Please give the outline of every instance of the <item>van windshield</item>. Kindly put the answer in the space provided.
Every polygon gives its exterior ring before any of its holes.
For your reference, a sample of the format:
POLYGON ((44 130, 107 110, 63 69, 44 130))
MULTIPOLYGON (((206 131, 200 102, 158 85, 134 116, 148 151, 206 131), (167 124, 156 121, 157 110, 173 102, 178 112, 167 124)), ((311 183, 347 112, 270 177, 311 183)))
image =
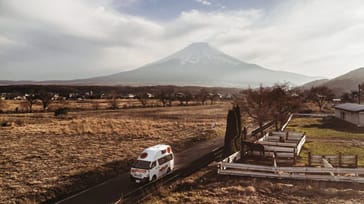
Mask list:
POLYGON ((150 166, 151 162, 149 161, 138 160, 134 163, 133 167, 135 168, 144 169, 150 169, 150 166))

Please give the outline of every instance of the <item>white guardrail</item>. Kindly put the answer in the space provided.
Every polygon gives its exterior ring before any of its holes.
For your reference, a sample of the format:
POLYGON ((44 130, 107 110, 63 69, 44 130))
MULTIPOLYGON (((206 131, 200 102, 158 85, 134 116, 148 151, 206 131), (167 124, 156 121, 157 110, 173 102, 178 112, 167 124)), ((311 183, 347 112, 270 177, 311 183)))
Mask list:
MULTIPOLYGON (((348 182, 359 183, 364 183, 364 168, 348 168, 314 167, 281 167, 267 166, 225 162, 223 161, 218 163, 218 174, 225 175, 245 176, 250 177, 276 178, 283 179, 311 180, 326 181, 348 182)), ((235 156, 231 155, 232 159, 235 156)))

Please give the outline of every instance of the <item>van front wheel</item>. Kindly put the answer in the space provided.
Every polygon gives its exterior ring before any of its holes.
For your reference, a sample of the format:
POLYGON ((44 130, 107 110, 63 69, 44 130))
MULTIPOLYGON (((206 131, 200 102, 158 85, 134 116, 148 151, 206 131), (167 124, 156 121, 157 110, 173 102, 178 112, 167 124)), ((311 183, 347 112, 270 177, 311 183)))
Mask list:
POLYGON ((152 180, 152 182, 156 180, 157 178, 155 174, 152 178, 151 182, 152 180))

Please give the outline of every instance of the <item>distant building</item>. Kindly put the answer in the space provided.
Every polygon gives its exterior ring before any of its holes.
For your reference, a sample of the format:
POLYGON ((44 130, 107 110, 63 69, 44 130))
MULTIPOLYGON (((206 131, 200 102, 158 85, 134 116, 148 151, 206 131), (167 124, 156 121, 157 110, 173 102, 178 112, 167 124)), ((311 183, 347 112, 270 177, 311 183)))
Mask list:
POLYGON ((54 94, 51 100, 56 100, 60 99, 60 98, 59 94, 54 94))
POLYGON ((149 98, 154 98, 154 95, 150 93, 146 93, 146 96, 149 98))
POLYGON ((133 99, 137 96, 133 94, 129 94, 128 93, 127 98, 132 99, 133 99))
POLYGON ((332 102, 336 104, 340 103, 342 100, 339 98, 335 98, 331 100, 333 101, 332 102))
POLYGON ((347 121, 358 126, 359 127, 364 127, 364 105, 351 103, 343 103, 345 104, 340 104, 335 106, 335 116, 340 119, 347 121))
POLYGON ((175 97, 180 98, 184 98, 185 96, 185 94, 181 92, 177 92, 179 93, 175 93, 175 97))

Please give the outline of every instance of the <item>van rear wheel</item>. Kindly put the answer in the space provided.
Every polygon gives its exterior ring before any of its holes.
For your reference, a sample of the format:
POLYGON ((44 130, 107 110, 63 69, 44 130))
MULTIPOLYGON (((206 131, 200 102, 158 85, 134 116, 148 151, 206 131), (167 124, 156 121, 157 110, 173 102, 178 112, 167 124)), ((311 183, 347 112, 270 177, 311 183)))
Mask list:
POLYGON ((171 171, 170 167, 168 167, 167 172, 168 175, 171 171))

